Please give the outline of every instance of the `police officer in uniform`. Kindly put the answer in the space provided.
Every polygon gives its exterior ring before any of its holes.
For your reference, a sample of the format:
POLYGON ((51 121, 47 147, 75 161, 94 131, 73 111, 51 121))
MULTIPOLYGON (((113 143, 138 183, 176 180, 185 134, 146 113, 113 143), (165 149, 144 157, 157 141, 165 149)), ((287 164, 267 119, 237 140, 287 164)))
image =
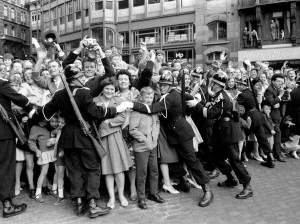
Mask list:
POLYGON ((242 76, 240 79, 236 80, 237 87, 240 92, 242 92, 238 95, 237 99, 237 103, 245 108, 245 115, 250 117, 252 122, 251 125, 250 131, 252 131, 255 135, 259 144, 259 145, 263 151, 267 156, 267 160, 266 162, 262 162, 261 165, 271 168, 275 167, 273 154, 267 139, 265 136, 264 127, 263 128, 264 121, 261 113, 257 108, 256 104, 256 100, 254 96, 252 91, 248 88, 249 85, 248 80, 249 80, 247 76, 242 76))
POLYGON ((213 154, 215 163, 222 174, 227 175, 227 180, 223 182, 218 183, 218 186, 223 187, 232 187, 237 186, 237 182, 232 174, 232 170, 234 171, 240 183, 243 184, 243 190, 235 197, 239 199, 245 199, 253 196, 253 191, 250 185, 251 178, 239 157, 239 151, 238 142, 240 139, 240 128, 237 113, 233 114, 233 105, 228 95, 224 90, 227 80, 227 74, 219 70, 213 77, 209 86, 212 97, 212 102, 204 104, 202 100, 199 104, 197 100, 194 100, 187 101, 187 104, 192 107, 197 111, 199 115, 210 119, 214 119, 212 135, 211 141, 213 149, 213 154), (225 161, 228 157, 229 163, 225 161))
MULTIPOLYGON (((199 207, 205 207, 209 205, 213 200, 213 194, 208 184, 209 178, 206 174, 202 166, 195 153, 193 145, 193 141, 194 133, 192 128, 185 118, 182 114, 183 109, 182 102, 181 93, 181 89, 173 88, 174 82, 172 75, 167 73, 162 76, 159 83, 162 96, 162 101, 155 103, 150 106, 136 102, 134 103, 128 102, 122 103, 127 105, 127 107, 140 112, 145 113, 155 113, 164 112, 164 116, 166 117, 166 131, 168 140, 170 144, 175 145, 177 152, 179 156, 185 163, 188 169, 196 180, 197 184, 201 185, 204 192, 203 196, 199 203, 199 207)), ((193 97, 189 95, 186 95, 186 99, 192 99, 193 97)), ((150 200, 160 200, 159 195, 155 198, 150 200)))
MULTIPOLYGON (((77 216, 83 215, 87 209, 87 204, 83 202, 84 197, 87 201, 89 206, 89 217, 92 218, 109 213, 109 208, 103 209, 97 206, 96 200, 100 198, 99 191, 101 173, 100 168, 100 159, 90 139, 84 135, 71 103, 66 89, 61 89, 55 93, 51 101, 44 106, 42 110, 33 115, 33 119, 40 120, 42 117, 49 121, 53 115, 58 112, 65 118, 66 124, 63 129, 58 143, 58 147, 63 148, 64 152, 65 160, 71 184, 71 197, 76 200, 76 212, 77 216)), ((65 73, 66 79, 69 84, 70 89, 72 93, 84 120, 91 124, 93 119, 108 118, 115 116, 117 113, 126 110, 120 106, 106 109, 96 106, 88 88, 83 87, 85 78, 82 72, 74 64, 70 64, 65 69, 65 73)))
MULTIPOLYGON (((3 217, 5 218, 20 214, 26 210, 27 206, 26 204, 16 205, 12 203, 12 199, 15 195, 15 173, 16 151, 16 136, 13 131, 9 124, 4 121, 0 115, 0 199, 3 204, 3 217)), ((12 114, 11 105, 12 102, 17 105, 24 108, 26 111, 30 111, 30 106, 29 101, 26 97, 18 93, 13 89, 11 88, 9 83, 7 80, 0 78, 0 103, 4 109, 5 109, 9 116, 12 114)))

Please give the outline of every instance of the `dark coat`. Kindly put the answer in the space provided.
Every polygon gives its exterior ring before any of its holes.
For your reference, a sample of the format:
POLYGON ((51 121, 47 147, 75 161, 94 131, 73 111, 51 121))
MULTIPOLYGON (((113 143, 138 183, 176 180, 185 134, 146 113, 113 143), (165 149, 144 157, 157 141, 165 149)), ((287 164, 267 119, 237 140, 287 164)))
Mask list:
POLYGON ((265 99, 271 106, 271 111, 270 115, 273 120, 280 120, 282 118, 281 111, 281 104, 279 108, 274 108, 274 105, 278 103, 280 104, 281 100, 278 97, 279 93, 273 86, 273 84, 271 84, 266 90, 264 94, 265 99))
POLYGON ((296 126, 295 128, 296 132, 296 133, 293 134, 300 134, 300 88, 299 86, 291 92, 290 97, 291 95, 291 100, 288 105, 289 105, 289 115, 291 116, 293 124, 294 122, 296 126))
MULTIPOLYGON (((225 91, 222 90, 216 94, 212 100, 211 108, 207 108, 207 118, 215 120, 214 121, 211 142, 213 146, 222 145, 227 144, 225 145, 236 143, 242 139, 241 131, 240 127, 239 122, 232 119, 232 114, 233 106, 231 101, 229 97, 225 91)), ((194 109, 198 112, 199 116, 203 116, 204 104, 198 103, 194 109)))
MULTIPOLYGON (((195 136, 193 130, 191 126, 182 115, 182 109, 181 92, 174 89, 169 92, 169 93, 164 99, 159 102, 155 103, 150 106, 147 106, 141 103, 135 102, 134 105, 133 110, 138 111, 144 113, 156 113, 163 112, 167 116, 166 121, 166 132, 168 140, 170 144, 178 144, 181 142, 185 142, 191 139, 195 136)), ((190 100, 193 99, 192 95, 186 94, 186 100, 190 100)))
MULTIPOLYGON (((89 138, 84 135, 82 131, 66 90, 67 89, 63 89, 56 92, 53 97, 51 101, 44 106, 41 113, 39 113, 39 116, 43 115, 48 121, 52 116, 60 110, 61 116, 65 118, 66 124, 63 128, 61 134, 58 144, 59 147, 64 148, 94 148, 89 138)), ((116 107, 106 109, 99 107, 93 102, 93 98, 90 94, 88 88, 78 88, 74 97, 82 116, 85 120, 89 122, 95 119, 99 119, 112 117, 116 115, 116 107)), ((70 86, 71 93, 77 87, 70 86)))
MULTIPOLYGON (((18 106, 23 107, 28 111, 29 109, 29 99, 24 96, 18 93, 13 89, 11 88, 9 83, 7 80, 3 79, 0 78, 0 103, 10 116, 12 112, 11 108, 11 104, 12 102, 18 106)), ((0 117, 0 140, 3 140, 16 138, 15 133, 14 135, 13 131, 9 125, 0 117)))
POLYGON ((244 106, 245 110, 245 116, 248 117, 248 115, 251 119, 252 123, 251 122, 251 127, 256 127, 260 126, 264 124, 264 121, 261 113, 256 107, 255 97, 254 96, 252 92, 249 88, 245 88, 237 97, 237 100, 238 104, 244 106))

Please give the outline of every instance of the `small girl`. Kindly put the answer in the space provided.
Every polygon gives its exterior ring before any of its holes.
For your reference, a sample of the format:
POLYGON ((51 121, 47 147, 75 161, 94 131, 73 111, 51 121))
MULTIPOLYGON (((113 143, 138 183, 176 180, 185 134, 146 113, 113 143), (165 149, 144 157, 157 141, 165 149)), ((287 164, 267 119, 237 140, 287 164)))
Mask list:
POLYGON ((49 167, 49 163, 55 161, 53 154, 53 146, 49 147, 47 147, 47 143, 50 138, 51 137, 50 132, 46 127, 46 126, 48 122, 45 120, 42 121, 37 124, 39 125, 33 125, 32 129, 31 127, 28 143, 31 150, 34 151, 38 159, 36 164, 40 165, 41 169, 41 170, 40 174, 38 178, 36 191, 34 199, 38 202, 43 204, 44 200, 41 193, 44 180, 45 180, 48 172, 49 167))
POLYGON ((58 118, 58 127, 51 132, 51 137, 48 141, 47 145, 50 146, 54 145, 54 151, 53 153, 56 160, 54 163, 55 168, 55 172, 53 180, 52 191, 52 195, 57 196, 58 192, 58 196, 57 200, 54 205, 59 205, 64 199, 64 175, 65 171, 64 154, 63 149, 59 148, 58 147, 58 141, 60 137, 62 128, 65 126, 65 118, 59 115, 58 118), (58 187, 58 191, 57 193, 57 189, 58 187))

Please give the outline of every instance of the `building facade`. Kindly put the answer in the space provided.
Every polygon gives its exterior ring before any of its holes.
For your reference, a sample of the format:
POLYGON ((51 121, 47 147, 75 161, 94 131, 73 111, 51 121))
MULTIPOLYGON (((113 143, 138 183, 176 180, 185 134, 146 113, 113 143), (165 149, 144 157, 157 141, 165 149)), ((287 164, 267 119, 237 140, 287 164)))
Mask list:
POLYGON ((238 8, 240 16, 240 29, 241 33, 240 42, 240 49, 238 55, 239 62, 246 58, 252 61, 268 61, 271 67, 278 69, 283 65, 284 61, 289 61, 289 64, 293 67, 299 67, 300 63, 300 0, 239 0, 239 4, 238 8), (254 29, 257 33, 258 40, 252 36, 254 29), (251 38, 253 39, 251 45, 251 38))
MULTIPOLYGON (((31 18, 39 13, 39 7, 41 14, 41 21, 40 26, 36 25, 32 29, 33 31, 41 29, 42 33, 49 29, 56 30, 60 36, 60 43, 63 50, 67 53, 77 47, 80 41, 85 35, 97 39, 101 46, 105 47, 109 47, 117 42, 119 35, 124 35, 124 41, 123 58, 128 62, 132 62, 139 49, 140 42, 146 42, 149 49, 161 49, 165 51, 166 61, 170 62, 176 59, 184 59, 193 66, 199 65, 207 67, 211 64, 213 60, 219 60, 222 52, 226 52, 227 57, 222 64, 226 65, 228 61, 238 62, 238 55, 240 36, 239 27, 240 27, 238 11, 238 0, 92 0, 88 1, 84 0, 40 0, 38 4, 30 7, 31 11, 31 18)), ((32 0, 28 0, 28 4, 36 1, 32 0)))
POLYGON ((30 26, 29 11, 25 7, 25 0, 0 0, 0 55, 7 53, 11 53, 15 56, 13 57, 22 59, 27 58, 30 54, 30 26))

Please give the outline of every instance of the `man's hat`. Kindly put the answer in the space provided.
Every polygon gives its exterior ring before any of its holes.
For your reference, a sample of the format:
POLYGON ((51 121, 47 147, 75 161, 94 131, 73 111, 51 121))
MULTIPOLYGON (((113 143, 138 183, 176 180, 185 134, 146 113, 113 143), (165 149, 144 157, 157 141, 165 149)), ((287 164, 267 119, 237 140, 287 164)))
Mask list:
POLYGON ((202 67, 199 67, 195 68, 192 72, 192 76, 199 77, 200 77, 204 74, 203 69, 202 67))
POLYGON ((64 72, 66 79, 67 82, 69 83, 74 79, 78 78, 84 75, 78 67, 74 64, 70 64, 65 68, 64 72))
POLYGON ((157 83, 162 84, 167 84, 173 86, 174 84, 174 80, 173 76, 169 73, 165 74, 162 74, 159 82, 157 83))
POLYGON ((221 85, 219 86, 225 87, 227 82, 228 77, 226 73, 222 71, 218 71, 213 77, 211 81, 215 83, 221 85))
POLYGON ((248 81, 248 77, 246 75, 242 75, 241 78, 240 78, 235 79, 235 82, 239 84, 241 84, 247 86, 248 86, 249 82, 248 81))

